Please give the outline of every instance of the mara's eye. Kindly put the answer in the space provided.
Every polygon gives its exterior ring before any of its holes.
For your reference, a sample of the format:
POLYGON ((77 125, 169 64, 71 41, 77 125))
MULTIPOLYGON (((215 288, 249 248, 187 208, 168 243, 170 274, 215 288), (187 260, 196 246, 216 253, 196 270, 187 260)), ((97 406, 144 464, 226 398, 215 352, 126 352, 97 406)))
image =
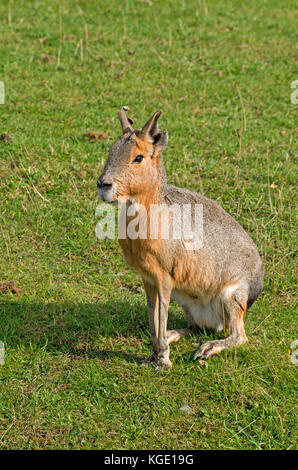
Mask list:
POLYGON ((138 163, 138 164, 142 162, 143 158, 144 158, 143 155, 139 155, 131 162, 134 163, 138 163))

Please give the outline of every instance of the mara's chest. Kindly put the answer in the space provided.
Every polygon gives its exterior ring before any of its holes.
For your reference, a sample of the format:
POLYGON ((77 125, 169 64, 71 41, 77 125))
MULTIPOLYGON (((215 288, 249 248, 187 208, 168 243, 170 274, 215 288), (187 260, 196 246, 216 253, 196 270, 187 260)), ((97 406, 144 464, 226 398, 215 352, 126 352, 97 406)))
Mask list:
POLYGON ((145 277, 159 277, 162 271, 168 271, 169 268, 168 263, 164 254, 164 249, 162 240, 142 239, 138 238, 134 240, 128 238, 124 239, 120 239, 119 242, 124 254, 127 264, 131 265, 145 277))
POLYGON ((171 249, 171 245, 163 240, 143 239, 138 238, 134 240, 127 238, 118 240, 121 246, 127 263, 132 266, 146 279, 150 282, 154 282, 167 276, 171 276, 174 286, 180 291, 193 298, 195 298, 203 292, 210 295, 217 290, 217 284, 220 283, 220 272, 217 271, 204 252, 200 256, 189 251, 180 249, 171 249))

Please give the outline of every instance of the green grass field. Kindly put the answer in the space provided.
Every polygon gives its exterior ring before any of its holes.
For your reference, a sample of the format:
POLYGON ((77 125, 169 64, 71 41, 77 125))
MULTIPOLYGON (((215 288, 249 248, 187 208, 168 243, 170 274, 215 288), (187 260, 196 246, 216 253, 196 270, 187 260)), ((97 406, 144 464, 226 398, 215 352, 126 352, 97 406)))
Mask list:
MULTIPOLYGON (((298 106, 291 103, 291 84, 297 77, 297 17, 294 1, 186 0, 145 0, 13 1, 0 1, 1 46, 0 53, 0 79, 5 85, 5 104, 0 105, 0 131, 13 139, 0 140, 0 281, 13 280, 21 293, 0 293, 0 338, 6 347, 5 364, 0 367, 0 449, 295 449, 295 393, 297 366, 291 362, 291 344, 298 336, 294 321, 295 311, 295 168, 298 106), (138 128, 160 107, 164 112, 159 125, 168 130, 170 141, 164 156, 169 183, 202 192, 219 203, 247 229, 258 246, 265 265, 265 290, 246 316, 247 344, 210 359, 204 368, 192 360, 201 339, 197 336, 186 338, 171 346, 172 371, 139 365, 151 349, 145 297, 140 277, 126 266, 117 240, 99 241, 95 236, 97 198, 96 184, 111 144, 121 133, 116 110, 127 104, 138 128), (89 131, 107 132, 108 139, 92 143, 82 135, 89 131), (193 415, 178 410, 183 404, 190 405, 193 415)), ((175 302, 170 306, 169 327, 186 325, 182 311, 175 302)), ((204 332, 209 339, 215 333, 204 332)))

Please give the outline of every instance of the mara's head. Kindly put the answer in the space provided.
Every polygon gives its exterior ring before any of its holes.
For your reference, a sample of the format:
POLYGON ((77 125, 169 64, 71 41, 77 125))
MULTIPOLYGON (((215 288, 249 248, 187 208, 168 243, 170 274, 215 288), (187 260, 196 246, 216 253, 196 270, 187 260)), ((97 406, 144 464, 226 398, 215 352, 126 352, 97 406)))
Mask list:
POLYGON ((119 200, 138 199, 138 197, 163 183, 164 175, 164 170, 161 153, 166 148, 168 141, 168 135, 166 130, 159 131, 157 121, 161 114, 161 110, 156 111, 146 124, 140 129, 135 131, 132 126, 132 121, 128 117, 126 113, 128 107, 123 107, 118 113, 120 122, 122 127, 122 135, 111 148, 109 152, 109 156, 102 174, 98 180, 97 186, 99 195, 101 199, 107 202, 114 202, 119 200))

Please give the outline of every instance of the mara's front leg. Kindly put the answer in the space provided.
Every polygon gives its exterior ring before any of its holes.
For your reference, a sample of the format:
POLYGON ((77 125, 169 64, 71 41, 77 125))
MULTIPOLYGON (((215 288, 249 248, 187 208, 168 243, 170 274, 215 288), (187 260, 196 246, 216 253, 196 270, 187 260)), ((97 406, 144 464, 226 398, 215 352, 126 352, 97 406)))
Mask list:
POLYGON ((158 308, 159 314, 158 341, 158 359, 157 361, 158 365, 164 366, 170 368, 173 366, 169 358, 169 339, 167 331, 168 311, 172 289, 172 282, 171 278, 167 276, 159 280, 158 285, 158 294, 159 304, 158 308))
POLYGON ((159 320, 159 302, 158 291, 157 287, 149 283, 143 279, 145 289, 147 298, 147 306, 151 336, 152 348, 151 353, 149 357, 145 362, 157 362, 158 358, 158 342, 159 320))
POLYGON ((149 283, 143 279, 145 290, 146 290, 148 315, 152 341, 152 350, 150 356, 146 362, 155 362, 159 365, 165 366, 171 368, 172 364, 169 358, 169 335, 167 331, 168 310, 172 288, 172 282, 170 278, 166 278, 157 283, 158 287, 149 283))

